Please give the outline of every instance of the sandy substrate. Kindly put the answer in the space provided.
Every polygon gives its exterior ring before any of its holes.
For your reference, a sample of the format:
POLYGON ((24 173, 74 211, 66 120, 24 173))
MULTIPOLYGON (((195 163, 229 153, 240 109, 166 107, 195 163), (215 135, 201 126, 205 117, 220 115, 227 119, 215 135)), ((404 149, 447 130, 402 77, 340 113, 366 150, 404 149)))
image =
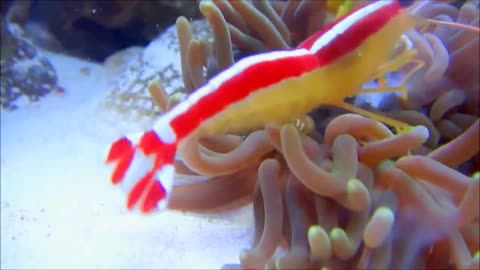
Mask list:
POLYGON ((111 186, 108 180, 110 170, 102 163, 108 144, 129 127, 116 123, 112 117, 97 109, 108 87, 108 78, 102 66, 59 55, 49 55, 59 75, 60 85, 66 89, 66 94, 62 96, 53 94, 33 104, 28 104, 15 112, 1 112, 1 269, 104 268, 112 269, 119 268, 218 269, 223 263, 237 263, 239 250, 248 247, 252 236, 251 206, 218 215, 197 215, 169 212, 146 216, 128 212, 124 209, 125 195, 118 189, 111 186), (79 71, 86 66, 90 70, 89 74, 79 71))

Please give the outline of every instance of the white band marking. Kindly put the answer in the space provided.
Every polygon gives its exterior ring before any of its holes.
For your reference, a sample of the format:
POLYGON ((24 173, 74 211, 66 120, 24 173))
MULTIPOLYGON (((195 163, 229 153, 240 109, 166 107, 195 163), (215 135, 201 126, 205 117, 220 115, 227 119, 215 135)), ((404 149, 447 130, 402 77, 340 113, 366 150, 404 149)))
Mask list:
POLYGON ((346 31, 353 25, 360 20, 379 9, 387 5, 391 4, 392 1, 387 1, 381 0, 366 6, 354 12, 354 13, 347 17, 321 36, 313 45, 310 51, 314 53, 318 52, 320 50, 331 42, 338 36, 342 34, 346 31))

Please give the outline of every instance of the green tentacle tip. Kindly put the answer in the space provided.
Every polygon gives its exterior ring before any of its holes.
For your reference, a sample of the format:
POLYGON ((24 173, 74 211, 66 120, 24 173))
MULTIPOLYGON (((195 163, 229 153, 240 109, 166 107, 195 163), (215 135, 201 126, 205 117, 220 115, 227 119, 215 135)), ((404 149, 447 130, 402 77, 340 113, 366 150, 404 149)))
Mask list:
POLYGON ((212 1, 208 0, 201 0, 199 6, 200 9, 202 13, 208 12, 211 11, 214 7, 214 3, 212 1))
POLYGON ((476 252, 475 253, 473 257, 474 261, 476 259, 480 259, 480 250, 479 250, 476 252))
POLYGON ((351 0, 344 0, 343 4, 340 6, 337 12, 336 16, 337 18, 342 16, 347 13, 353 9, 353 1, 351 0))

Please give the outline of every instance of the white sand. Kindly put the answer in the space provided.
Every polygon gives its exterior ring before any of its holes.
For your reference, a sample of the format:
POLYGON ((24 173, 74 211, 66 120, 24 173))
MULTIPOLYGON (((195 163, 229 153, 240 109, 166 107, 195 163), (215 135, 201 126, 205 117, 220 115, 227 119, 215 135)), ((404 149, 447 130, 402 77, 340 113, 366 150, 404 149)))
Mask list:
POLYGON ((65 96, 52 94, 36 103, 27 105, 14 112, 1 112, 1 269, 26 268, 30 269, 75 268, 163 268, 218 269, 223 263, 237 263, 239 250, 249 246, 252 235, 251 207, 220 215, 197 215, 168 212, 146 216, 124 210, 125 195, 108 182, 110 169, 102 163, 107 145, 129 127, 113 124, 115 119, 96 109, 106 90, 108 78, 102 66, 59 55, 49 55, 50 59, 57 70, 61 86, 67 90, 65 96), (80 69, 89 66, 90 75, 81 74, 80 69))

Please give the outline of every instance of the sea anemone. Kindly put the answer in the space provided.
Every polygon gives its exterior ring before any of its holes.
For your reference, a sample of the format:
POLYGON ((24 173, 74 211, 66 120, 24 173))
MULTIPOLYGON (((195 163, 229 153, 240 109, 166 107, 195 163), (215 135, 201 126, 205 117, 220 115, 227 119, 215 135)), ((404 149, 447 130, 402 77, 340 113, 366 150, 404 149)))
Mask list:
MULTIPOLYGON (((268 125, 263 129, 245 133, 210 137, 193 137, 181 144, 175 166, 178 173, 168 207, 173 210, 203 212, 253 202, 255 234, 251 248, 240 252, 240 265, 225 265, 224 268, 262 269, 327 268, 396 269, 433 268, 476 269, 480 262, 480 237, 479 230, 480 180, 478 176, 480 123, 478 108, 472 105, 479 93, 478 63, 472 64, 467 60, 479 43, 479 37, 464 30, 449 30, 443 26, 421 26, 405 34, 427 65, 406 83, 409 89, 407 102, 395 97, 384 98, 378 108, 371 108, 413 125, 407 132, 396 134, 379 121, 329 108, 319 108, 312 117, 307 115, 284 125, 268 125)), ((200 2, 200 10, 207 19, 214 33, 214 43, 193 39, 188 21, 184 17, 177 20, 184 86, 187 94, 201 86, 212 76, 233 63, 236 50, 249 54, 267 50, 290 47, 334 16, 328 12, 329 3, 319 1, 231 1, 216 0, 200 2)), ((446 3, 418 2, 409 11, 428 18, 478 25, 478 6, 468 0, 460 9, 446 3)), ((151 84, 148 91, 162 112, 175 105, 182 97, 168 97, 160 84, 151 84)))

